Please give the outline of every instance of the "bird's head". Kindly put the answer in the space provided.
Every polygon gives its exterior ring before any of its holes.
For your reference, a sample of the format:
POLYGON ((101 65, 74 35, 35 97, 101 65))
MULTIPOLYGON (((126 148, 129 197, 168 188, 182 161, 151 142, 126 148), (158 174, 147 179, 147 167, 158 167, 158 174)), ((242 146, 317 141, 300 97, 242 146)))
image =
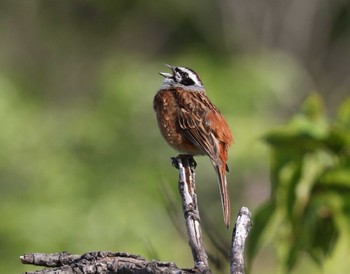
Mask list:
POLYGON ((165 65, 170 68, 172 73, 160 72, 160 76, 161 74, 165 78, 163 84, 163 85, 176 86, 191 88, 203 89, 203 85, 197 73, 195 72, 191 69, 184 67, 178 67, 169 65, 165 65))

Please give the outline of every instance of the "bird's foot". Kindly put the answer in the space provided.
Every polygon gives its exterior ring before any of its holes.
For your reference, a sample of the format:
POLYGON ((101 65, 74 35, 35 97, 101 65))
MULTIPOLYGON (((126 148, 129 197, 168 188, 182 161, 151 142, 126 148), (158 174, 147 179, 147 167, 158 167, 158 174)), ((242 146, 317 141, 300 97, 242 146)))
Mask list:
POLYGON ((191 155, 189 155, 189 159, 188 157, 190 167, 193 169, 196 169, 197 165, 196 161, 195 161, 193 156, 191 155))
POLYGON ((176 168, 177 169, 179 169, 178 159, 178 155, 177 157, 172 157, 170 158, 172 163, 172 166, 176 168))
POLYGON ((189 165, 191 169, 195 169, 197 166, 197 164, 193 157, 193 155, 185 154, 179 154, 179 155, 175 157, 171 157, 172 165, 174 167, 177 169, 179 169, 179 166, 178 159, 184 159, 188 160, 189 165))

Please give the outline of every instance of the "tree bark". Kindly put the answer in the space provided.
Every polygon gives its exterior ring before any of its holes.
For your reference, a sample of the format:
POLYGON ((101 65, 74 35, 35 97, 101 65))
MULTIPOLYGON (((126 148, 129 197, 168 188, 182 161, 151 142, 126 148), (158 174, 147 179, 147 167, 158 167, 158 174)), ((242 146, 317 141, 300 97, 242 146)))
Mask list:
POLYGON ((184 274, 196 273, 189 269, 184 269, 178 268, 173 262, 147 261, 142 256, 119 252, 115 253, 106 251, 99 251, 97 252, 90 252, 83 255, 75 255, 65 252, 50 254, 37 253, 27 254, 20 257, 22 263, 48 267, 41 270, 30 272, 26 272, 26 274, 89 274, 93 273, 98 274, 111 274, 115 273, 122 274, 137 274, 164 273, 175 274, 179 273, 184 274))
POLYGON ((245 241, 251 228, 253 224, 251 220, 251 213, 247 207, 242 207, 239 212, 232 236, 231 255, 231 274, 244 274, 244 249, 245 241))
POLYGON ((179 170, 179 179, 178 184, 179 192, 181 197, 183 212, 189 240, 189 244, 191 249, 194 262, 194 266, 199 272, 204 273, 211 273, 208 262, 208 257, 205 250, 203 245, 199 211, 197 204, 197 197, 195 191, 195 169, 196 165, 192 156, 186 155, 180 155, 175 158, 172 158, 174 164, 179 170))

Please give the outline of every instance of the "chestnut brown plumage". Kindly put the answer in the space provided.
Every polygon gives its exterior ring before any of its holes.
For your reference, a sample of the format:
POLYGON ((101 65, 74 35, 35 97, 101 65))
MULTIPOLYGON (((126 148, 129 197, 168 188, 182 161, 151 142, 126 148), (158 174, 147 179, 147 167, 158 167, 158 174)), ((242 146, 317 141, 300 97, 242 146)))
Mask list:
POLYGON ((218 109, 208 98, 202 83, 198 76, 193 70, 183 67, 175 67, 167 65, 172 71, 172 73, 160 73, 165 78, 162 86, 154 98, 154 108, 161 133, 170 146, 179 151, 191 155, 205 155, 209 156, 217 174, 225 223, 229 228, 230 220, 230 201, 226 177, 228 153, 228 149, 233 143, 232 135, 228 125, 225 119, 218 109))

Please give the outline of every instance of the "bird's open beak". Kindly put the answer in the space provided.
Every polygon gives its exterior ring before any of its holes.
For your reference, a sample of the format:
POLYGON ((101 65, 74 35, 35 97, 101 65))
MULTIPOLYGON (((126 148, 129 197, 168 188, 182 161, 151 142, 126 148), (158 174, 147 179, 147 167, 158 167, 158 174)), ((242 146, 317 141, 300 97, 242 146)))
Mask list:
POLYGON ((174 75, 174 67, 170 65, 166 64, 164 65, 168 67, 172 70, 173 74, 164 72, 160 72, 159 74, 166 78, 172 78, 174 75))

